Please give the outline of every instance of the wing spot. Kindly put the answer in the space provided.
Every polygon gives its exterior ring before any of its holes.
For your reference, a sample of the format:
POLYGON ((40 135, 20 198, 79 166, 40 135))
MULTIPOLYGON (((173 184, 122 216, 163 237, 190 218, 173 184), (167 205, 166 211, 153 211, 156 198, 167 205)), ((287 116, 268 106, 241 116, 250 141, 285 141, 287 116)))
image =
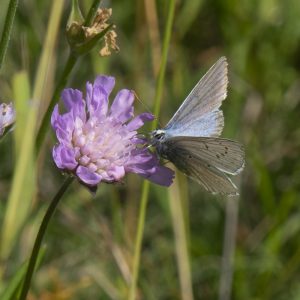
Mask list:
POLYGON ((225 153, 221 153, 221 154, 224 158, 225 154, 225 153))
POLYGON ((192 159, 192 155, 188 155, 188 158, 191 159, 192 159))
POLYGON ((220 158, 219 154, 216 154, 216 156, 219 160, 220 158))

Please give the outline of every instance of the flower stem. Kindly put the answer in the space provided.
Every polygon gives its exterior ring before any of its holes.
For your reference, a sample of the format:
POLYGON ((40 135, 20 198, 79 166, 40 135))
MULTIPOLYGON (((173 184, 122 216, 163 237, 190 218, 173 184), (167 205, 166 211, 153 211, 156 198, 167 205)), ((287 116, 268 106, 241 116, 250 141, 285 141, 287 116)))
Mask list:
MULTIPOLYGON (((74 67, 75 64, 78 58, 71 50, 66 64, 62 75, 56 87, 52 98, 45 114, 42 120, 41 125, 38 132, 36 142, 36 155, 38 155, 41 149, 41 146, 45 138, 49 125, 52 111, 56 103, 59 99, 62 89, 66 86, 69 75, 74 67)), ((90 24, 94 17, 100 4, 100 0, 94 0, 92 5, 85 20, 84 25, 90 24)))
POLYGON ((1 39, 0 46, 0 69, 1 69, 5 56, 7 50, 10 37, 13 25, 15 15, 19 0, 11 0, 9 4, 6 17, 1 39))
POLYGON ((33 248, 29 263, 20 295, 19 300, 25 300, 27 296, 30 286, 31 281, 34 271, 38 255, 40 250, 41 244, 50 220, 60 200, 64 194, 67 189, 74 179, 73 177, 68 177, 63 184, 60 189, 54 197, 49 206, 40 226, 35 242, 33 248))
MULTIPOLYGON (((154 115, 157 116, 159 115, 161 106, 161 102, 163 90, 164 85, 165 73, 167 62, 169 47, 171 38, 172 28, 175 10, 175 6, 176 0, 170 0, 170 4, 169 5, 167 21, 164 37, 162 51, 162 56, 156 86, 156 92, 154 102, 154 115)), ((158 121, 157 117, 152 123, 152 130, 156 129, 158 121)))
POLYGON ((177 265, 179 278, 180 287, 181 295, 180 300, 194 300, 192 285, 192 280, 190 262, 187 231, 187 223, 184 206, 183 195, 182 190, 183 192, 182 180, 180 180, 180 175, 176 173, 176 177, 173 184, 169 189, 168 198, 171 216, 174 235, 174 239, 176 254, 177 265))
POLYGON ((144 229, 146 212, 149 192, 150 184, 148 183, 150 182, 145 180, 143 183, 142 193, 139 214, 138 224, 136 237, 134 255, 133 268, 132 279, 128 299, 131 300, 135 300, 136 298, 136 291, 137 283, 139 272, 140 259, 141 251, 141 247, 144 229))
POLYGON ((94 1, 89 11, 84 23, 84 26, 90 26, 92 21, 94 18, 96 14, 100 4, 101 0, 94 0, 94 1))
POLYGON ((38 155, 41 148, 41 146, 44 140, 49 126, 51 115, 52 112, 55 105, 58 101, 60 97, 60 94, 62 90, 66 85, 67 83, 68 77, 74 66, 77 60, 77 58, 71 51, 68 59, 61 77, 56 87, 52 98, 50 102, 46 112, 42 120, 41 125, 38 132, 36 142, 36 154, 38 155))
MULTIPOLYGON (((146 213, 150 185, 149 181, 144 181, 142 191, 141 202, 139 211, 139 215, 137 233, 136 237, 134 254, 133 267, 132 280, 129 292, 129 300, 136 300, 136 293, 137 283, 139 272, 141 249, 142 241, 144 229, 146 213)), ((154 104, 154 115, 158 115, 160 111, 162 95, 164 83, 166 66, 171 35, 175 9, 175 0, 170 0, 166 25, 163 43, 162 55, 159 72, 157 80, 155 97, 154 104)), ((156 128, 157 124, 157 120, 156 118, 152 124, 152 130, 156 128)))
POLYGON ((219 287, 219 300, 227 300, 231 299, 232 283, 234 272, 234 258, 236 247, 236 236, 237 232, 238 220, 239 201, 238 197, 227 197, 226 202, 225 225, 224 234, 223 251, 222 258, 221 271, 219 287))

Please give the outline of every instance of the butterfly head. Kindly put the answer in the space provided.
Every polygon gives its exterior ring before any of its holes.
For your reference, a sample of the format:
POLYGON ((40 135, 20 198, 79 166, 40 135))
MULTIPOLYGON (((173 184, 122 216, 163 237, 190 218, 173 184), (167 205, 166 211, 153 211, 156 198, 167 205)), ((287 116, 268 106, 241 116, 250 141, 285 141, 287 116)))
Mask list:
POLYGON ((162 143, 165 139, 165 130, 159 129, 152 131, 151 134, 151 143, 153 146, 157 146, 157 145, 162 143))
POLYGON ((155 147, 157 152, 159 156, 166 158, 166 156, 167 146, 165 142, 167 138, 167 134, 165 130, 161 129, 157 129, 157 130, 152 131, 150 135, 151 135, 150 144, 155 147))

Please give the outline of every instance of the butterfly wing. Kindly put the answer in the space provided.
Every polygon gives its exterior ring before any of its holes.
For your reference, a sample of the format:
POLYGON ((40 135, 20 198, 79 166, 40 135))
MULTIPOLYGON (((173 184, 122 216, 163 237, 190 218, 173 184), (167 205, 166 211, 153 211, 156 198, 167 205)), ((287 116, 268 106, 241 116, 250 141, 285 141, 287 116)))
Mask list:
POLYGON ((241 172, 243 168, 245 163, 245 159, 244 148, 240 143, 230 140, 222 138, 204 137, 174 137, 167 140, 168 144, 172 144, 171 148, 176 149, 183 149, 189 153, 190 155, 211 165, 212 165, 221 171, 233 175, 235 175, 241 172))
POLYGON ((244 164, 244 151, 243 146, 236 142, 230 140, 218 138, 198 137, 174 137, 165 141, 167 152, 163 154, 171 161, 182 171, 187 175, 196 181, 209 191, 213 193, 219 193, 229 195, 237 195, 237 189, 230 179, 225 173, 235 175, 242 171, 244 164))
POLYGON ((225 57, 221 57, 200 80, 179 108, 165 128, 170 136, 219 136, 221 133, 224 125, 223 114, 219 109, 223 100, 226 98, 227 92, 228 77, 227 76, 227 62, 225 57))
POLYGON ((185 174, 193 179, 198 183, 203 186, 206 190, 214 194, 233 195, 238 195, 238 191, 237 188, 228 176, 219 170, 214 167, 210 165, 210 166, 204 164, 200 161, 192 157, 186 165, 187 168, 185 174))

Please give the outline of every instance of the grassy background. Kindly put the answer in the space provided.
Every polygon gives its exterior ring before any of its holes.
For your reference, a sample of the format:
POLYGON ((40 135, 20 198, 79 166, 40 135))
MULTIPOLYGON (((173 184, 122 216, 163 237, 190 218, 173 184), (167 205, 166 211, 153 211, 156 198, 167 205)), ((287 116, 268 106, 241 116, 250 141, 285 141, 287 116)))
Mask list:
MULTIPOLYGON (((300 161, 299 157, 300 143, 299 115, 300 111, 300 5, 298 0, 239 0, 191 0, 177 2, 166 76, 160 121, 163 126, 173 114, 190 90, 213 63, 224 54, 229 60, 230 81, 228 97, 222 106, 225 117, 224 136, 243 142, 246 149, 246 167, 242 175, 235 179, 240 188, 240 197, 231 210, 227 199, 209 195, 196 184, 180 176, 177 185, 180 191, 191 269, 194 299, 218 299, 222 279, 230 280, 230 276, 222 268, 224 241, 235 239, 231 299, 300 299, 300 161), (238 207, 238 218, 235 237, 234 225, 224 239, 224 228, 235 216, 238 207)), ((0 74, 0 96, 3 101, 15 101, 18 111, 18 122, 13 135, 9 135, 0 145, 0 218, 2 234, 1 244, 0 291, 4 291, 22 263, 29 255, 39 222, 50 200, 61 184, 63 177, 52 162, 51 149, 55 141, 54 133, 49 134, 37 165, 32 163, 31 126, 37 126, 66 60, 68 51, 64 30, 70 10, 70 1, 65 1, 60 17, 49 26, 50 13, 53 5, 54 15, 60 16, 59 1, 41 1, 27 0, 21 2, 18 9, 8 53, 0 74), (55 25, 59 29, 53 36, 53 49, 44 42, 48 28, 55 30, 55 25), (40 59, 43 52, 49 59, 43 69, 40 59), (11 202, 11 221, 7 223, 8 207, 11 202), (23 171, 25 178, 16 179, 23 171), (37 100, 40 108, 37 113, 37 100)), ((101 185, 94 199, 78 182, 72 186, 52 221, 45 240, 46 250, 42 263, 35 277, 30 299, 126 299, 130 279, 142 179, 135 175, 128 175, 123 185, 101 185)), ((113 8, 113 22, 117 25, 118 41, 121 51, 107 58, 100 58, 95 50, 80 59, 70 77, 68 86, 84 89, 86 80, 92 81, 97 74, 104 73, 116 76, 116 90, 125 87, 135 90, 142 102, 136 102, 136 111, 141 112, 152 108, 168 4, 166 0, 128 1, 104 2, 113 8)), ((179 257, 174 236, 174 212, 171 208, 167 189, 152 185, 145 228, 138 295, 142 299, 181 299, 179 272, 177 266, 179 257)), ((0 25, 2 29, 8 1, 2 0, 0 15, 0 25)), ((83 0, 79 3, 85 13, 88 9, 91 1, 83 0)), ((220 299, 229 299, 221 293, 220 299)))

